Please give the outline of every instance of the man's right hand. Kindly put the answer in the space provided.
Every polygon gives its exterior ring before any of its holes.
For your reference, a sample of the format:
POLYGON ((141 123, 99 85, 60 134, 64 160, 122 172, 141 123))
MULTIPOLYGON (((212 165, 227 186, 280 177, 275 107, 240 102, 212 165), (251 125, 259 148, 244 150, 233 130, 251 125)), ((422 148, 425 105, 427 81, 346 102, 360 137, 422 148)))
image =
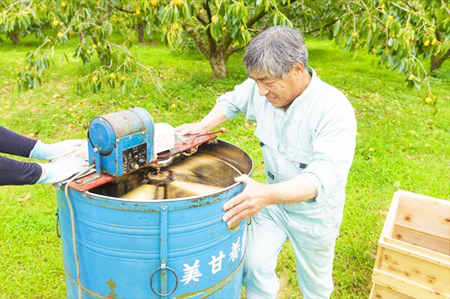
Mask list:
POLYGON ((225 115, 220 108, 216 105, 200 122, 191 123, 182 125, 175 128, 175 131, 178 136, 190 137, 190 135, 200 134, 203 133, 207 133, 228 120, 225 115))
POLYGON ((206 128, 200 123, 202 122, 198 122, 194 123, 184 124, 175 128, 175 132, 180 136, 185 136, 189 137, 191 135, 199 134, 208 132, 206 128))

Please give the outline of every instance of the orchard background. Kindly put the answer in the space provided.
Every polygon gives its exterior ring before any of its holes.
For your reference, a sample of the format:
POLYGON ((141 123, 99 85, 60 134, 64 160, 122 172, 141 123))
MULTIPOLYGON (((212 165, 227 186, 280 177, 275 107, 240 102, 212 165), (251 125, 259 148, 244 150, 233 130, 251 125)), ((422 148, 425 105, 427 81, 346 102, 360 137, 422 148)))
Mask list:
MULTIPOLYGON (((293 26, 303 31, 310 54, 310 64, 321 78, 344 92, 354 107, 358 122, 357 148, 347 187, 347 200, 341 234, 337 243, 334 269, 335 291, 332 298, 364 298, 368 296, 377 242, 393 193, 401 189, 450 200, 449 145, 450 136, 449 93, 449 9, 445 1, 187 1, 183 0, 169 1, 19 1, 7 0, 0 3, 0 125, 32 138, 53 142, 70 138, 85 138, 87 126, 92 117, 133 107, 143 107, 151 113, 156 122, 167 122, 175 126, 200 119, 214 104, 216 97, 248 78, 242 63, 242 55, 249 40, 262 29, 275 24, 293 26)), ((61 298, 65 296, 65 283, 60 240, 55 233, 56 192, 52 186, 0 186, 0 298, 61 298)), ((254 178, 264 182, 262 159, 253 124, 240 117, 227 125, 228 133, 222 138, 237 145, 251 155, 255 164, 254 178)), ((279 298, 300 298, 295 275, 295 258, 287 242, 280 255, 277 269, 282 285, 279 298)))

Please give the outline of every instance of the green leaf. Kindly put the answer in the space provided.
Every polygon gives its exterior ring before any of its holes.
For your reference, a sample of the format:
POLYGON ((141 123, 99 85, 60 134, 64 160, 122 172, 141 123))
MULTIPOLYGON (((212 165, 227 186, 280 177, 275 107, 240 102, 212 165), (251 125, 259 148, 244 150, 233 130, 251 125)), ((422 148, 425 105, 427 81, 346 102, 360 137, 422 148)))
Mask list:
POLYGON ((399 44, 397 40, 394 40, 393 47, 394 50, 397 51, 399 47, 399 44))
POLYGON ((371 29, 369 29, 367 38, 367 42, 369 45, 372 44, 373 32, 371 29))
POLYGON ((216 39, 216 41, 220 38, 221 34, 221 28, 219 22, 215 22, 217 23, 212 23, 210 27, 209 26, 211 34, 215 41, 216 39))
POLYGON ((398 73, 400 73, 404 72, 405 68, 405 64, 404 60, 401 60, 400 63, 398 71, 398 73))
POLYGON ((133 87, 136 88, 137 88, 140 82, 141 82, 141 78, 136 78, 134 81, 133 87))
POLYGON ((386 67, 387 66, 388 67, 392 65, 393 61, 393 57, 392 56, 388 56, 387 59, 386 67))
POLYGON ((334 25, 333 28, 333 37, 336 37, 338 34, 340 30, 341 24, 340 18, 334 25))
POLYGON ((40 67, 38 69, 38 76, 41 77, 44 70, 44 68, 40 67))

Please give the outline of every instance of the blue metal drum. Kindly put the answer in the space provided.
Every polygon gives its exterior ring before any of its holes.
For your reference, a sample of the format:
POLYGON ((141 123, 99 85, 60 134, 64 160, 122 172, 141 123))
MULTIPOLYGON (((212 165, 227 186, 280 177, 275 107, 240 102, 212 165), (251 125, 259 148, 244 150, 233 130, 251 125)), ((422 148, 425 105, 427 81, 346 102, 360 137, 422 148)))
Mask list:
MULTIPOLYGON (((241 192, 245 186, 235 183, 215 193, 202 196, 148 201, 135 201, 88 192, 81 192, 68 188, 67 197, 64 188, 58 189, 58 209, 68 298, 98 298, 240 298, 242 281, 243 257, 245 253, 246 222, 244 220, 237 229, 230 230, 222 220, 224 203, 241 192)), ((205 144, 200 147, 198 151, 218 156, 231 164, 243 173, 251 174, 252 162, 248 155, 237 147, 219 140, 217 144, 205 144)))

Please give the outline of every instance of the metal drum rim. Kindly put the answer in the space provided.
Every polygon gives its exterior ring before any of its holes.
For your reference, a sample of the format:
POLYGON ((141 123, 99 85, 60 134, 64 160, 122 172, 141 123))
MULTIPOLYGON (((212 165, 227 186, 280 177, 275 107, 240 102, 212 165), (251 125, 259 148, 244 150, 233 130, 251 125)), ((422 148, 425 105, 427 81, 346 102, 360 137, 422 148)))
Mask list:
MULTIPOLYGON (((234 184, 227 187, 225 187, 221 190, 216 192, 210 193, 205 194, 200 196, 194 196, 178 198, 169 199, 147 200, 136 200, 123 198, 113 197, 98 194, 87 191, 81 193, 85 194, 90 197, 94 197, 104 199, 121 201, 125 202, 138 203, 146 204, 147 203, 156 203, 173 202, 178 201, 191 200, 196 199, 196 200, 208 197, 211 197, 217 194, 223 193, 223 192, 227 191, 242 183, 234 183, 234 184)), ((247 175, 251 175, 251 171, 250 173, 247 175)), ((76 190, 71 189, 75 192, 76 190)))
MULTIPOLYGON (((88 191, 80 192, 89 197, 94 197, 102 199, 115 200, 121 202, 144 204, 151 203, 158 203, 173 202, 194 200, 198 200, 204 198, 209 197, 226 192, 230 189, 234 188, 243 183, 236 183, 224 188, 219 191, 205 194, 200 196, 194 196, 177 198, 169 199, 147 200, 137 200, 121 198, 102 195, 94 193, 88 191)), ((250 169, 247 175, 252 176, 254 164, 251 156, 239 147, 229 142, 220 139, 216 139, 220 142, 225 144, 230 145, 243 152, 250 162, 250 169)), ((69 188, 71 191, 78 192, 76 190, 69 188)))

